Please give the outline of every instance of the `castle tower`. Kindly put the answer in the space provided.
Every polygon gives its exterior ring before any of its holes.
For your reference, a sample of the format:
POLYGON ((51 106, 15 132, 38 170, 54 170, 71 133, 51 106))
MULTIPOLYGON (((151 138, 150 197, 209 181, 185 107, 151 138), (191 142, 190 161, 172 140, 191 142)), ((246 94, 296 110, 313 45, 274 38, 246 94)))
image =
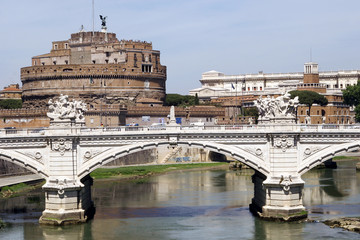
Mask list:
POLYGON ((320 93, 326 93, 326 84, 320 83, 319 80, 319 73, 318 64, 314 62, 309 62, 304 64, 304 68, 303 83, 298 84, 297 89, 298 90, 305 90, 312 91, 320 93))
POLYGON ((62 94, 66 94, 72 99, 83 100, 92 108, 102 109, 103 105, 111 105, 118 104, 135 105, 138 100, 144 98, 162 102, 165 98, 166 66, 160 64, 160 51, 152 49, 152 42, 128 40, 118 40, 115 33, 105 32, 86 32, 82 30, 79 32, 71 34, 71 39, 53 42, 50 53, 32 57, 32 66, 21 68, 21 79, 23 86, 22 100, 24 108, 45 107, 49 100, 62 94))
POLYGON ((304 78, 303 82, 304 84, 311 83, 319 83, 319 77, 318 64, 313 62, 309 62, 304 64, 304 78))

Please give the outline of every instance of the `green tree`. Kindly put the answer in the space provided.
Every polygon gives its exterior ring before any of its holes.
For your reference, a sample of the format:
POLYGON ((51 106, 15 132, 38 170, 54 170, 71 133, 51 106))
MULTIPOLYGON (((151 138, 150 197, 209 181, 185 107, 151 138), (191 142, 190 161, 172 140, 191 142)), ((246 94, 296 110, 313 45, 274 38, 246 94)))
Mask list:
POLYGON ((195 105, 199 105, 199 100, 197 92, 195 95, 195 105))
POLYGON ((250 116, 254 118, 255 120, 255 122, 257 122, 259 115, 258 109, 255 107, 252 107, 248 108, 243 108, 243 115, 246 116, 250 116))
POLYGON ((0 100, 0 109, 12 109, 21 108, 22 106, 22 100, 20 99, 2 99, 4 100, 0 100))
POLYGON ((259 112, 258 114, 258 109, 255 107, 252 107, 248 108, 243 108, 243 115, 246 116, 252 116, 258 118, 259 112))
POLYGON ((346 87, 346 88, 343 92, 344 103, 350 106, 355 106, 355 118, 358 123, 360 120, 360 81, 358 81, 356 85, 346 87))
POLYGON ((197 105, 197 103, 196 96, 185 95, 175 94, 168 94, 166 95, 165 104, 168 106, 190 106, 197 105))
POLYGON ((165 104, 168 106, 176 106, 180 105, 183 100, 183 96, 179 94, 168 94, 166 95, 165 104))
POLYGON ((299 103, 307 105, 309 110, 309 115, 310 117, 311 107, 313 103, 318 104, 322 106, 323 106, 327 105, 328 101, 324 96, 316 92, 304 90, 303 91, 297 90, 293 90, 295 91, 291 91, 290 94, 292 99, 296 97, 297 95, 299 98, 299 103))

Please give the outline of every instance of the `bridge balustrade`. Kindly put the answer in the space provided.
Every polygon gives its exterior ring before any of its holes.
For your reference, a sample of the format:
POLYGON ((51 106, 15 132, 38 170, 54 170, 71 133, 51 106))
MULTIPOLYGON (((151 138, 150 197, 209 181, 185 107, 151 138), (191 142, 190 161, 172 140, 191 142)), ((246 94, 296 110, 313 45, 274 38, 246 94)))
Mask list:
MULTIPOLYGON (((152 128, 148 126, 130 126, 108 127, 86 128, 88 127, 71 128, 73 133, 74 132, 85 134, 87 133, 106 132, 108 133, 129 132, 168 131, 247 131, 251 132, 276 130, 299 131, 303 132, 310 131, 320 132, 345 130, 343 131, 351 131, 360 129, 360 125, 325 124, 317 125, 308 125, 298 124, 296 125, 216 125, 194 126, 179 125, 177 126, 163 126, 160 128, 152 128)), ((23 129, 10 128, 6 129, 0 129, 0 136, 29 136, 44 135, 46 131, 55 132, 69 131, 69 128, 58 128, 54 129, 42 128, 25 128, 23 129)))

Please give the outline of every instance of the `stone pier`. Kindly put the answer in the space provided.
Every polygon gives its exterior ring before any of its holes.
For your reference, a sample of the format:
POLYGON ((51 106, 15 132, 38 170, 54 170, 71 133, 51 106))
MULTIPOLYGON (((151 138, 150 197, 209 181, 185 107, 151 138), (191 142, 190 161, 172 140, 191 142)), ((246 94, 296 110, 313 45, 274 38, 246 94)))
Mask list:
POLYGON ((283 177, 277 178, 271 177, 265 178, 267 177, 257 171, 252 177, 252 181, 254 184, 254 196, 250 205, 250 211, 257 216, 270 220, 293 221, 308 217, 302 202, 302 191, 305 183, 300 179, 296 178, 287 178, 283 177))
POLYGON ((75 182, 69 179, 55 180, 48 180, 46 184, 42 187, 45 192, 45 208, 39 222, 43 224, 60 225, 82 223, 93 217, 95 213, 94 205, 91 199, 91 187, 93 182, 92 177, 88 176, 83 178, 81 182, 75 182))

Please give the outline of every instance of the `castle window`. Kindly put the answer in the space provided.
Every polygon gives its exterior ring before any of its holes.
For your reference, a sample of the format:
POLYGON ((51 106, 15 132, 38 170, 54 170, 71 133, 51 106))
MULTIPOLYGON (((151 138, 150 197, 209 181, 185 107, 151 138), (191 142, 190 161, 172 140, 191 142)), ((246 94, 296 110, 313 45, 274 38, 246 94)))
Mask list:
POLYGON ((56 65, 56 61, 53 61, 53 64, 56 65))
POLYGON ((248 91, 250 91, 250 87, 248 87, 248 91))
POLYGON ((69 44, 65 43, 65 49, 68 49, 68 45, 69 44))
POLYGON ((142 65, 142 72, 146 72, 147 73, 152 72, 152 65, 142 65))
POLYGON ((343 88, 343 84, 340 84, 340 88, 343 88))
POLYGON ((65 64, 68 65, 68 60, 65 60, 65 64))
POLYGON ((54 44, 54 50, 57 50, 58 48, 58 44, 54 44))
POLYGON ((130 85, 130 82, 128 80, 128 85, 130 85))
POLYGON ((92 61, 94 65, 96 62, 95 60, 92 61))
POLYGON ((109 60, 107 59, 106 58, 105 63, 108 64, 109 60))
POLYGON ((110 52, 106 52, 106 57, 110 57, 110 52))
POLYGON ((114 58, 114 63, 117 63, 117 58, 114 58))
POLYGON ((262 86, 260 86, 260 91, 262 91, 262 86))
POLYGON ((45 65, 45 62, 40 63, 43 65, 45 65))

